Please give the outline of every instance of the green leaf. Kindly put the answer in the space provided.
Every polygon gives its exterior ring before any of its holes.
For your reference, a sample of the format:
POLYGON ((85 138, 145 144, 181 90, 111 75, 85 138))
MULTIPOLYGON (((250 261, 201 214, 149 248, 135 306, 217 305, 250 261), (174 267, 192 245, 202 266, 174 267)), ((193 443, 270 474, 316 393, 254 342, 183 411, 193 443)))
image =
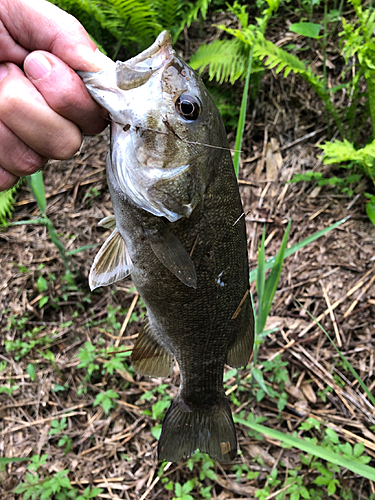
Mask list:
POLYGON ((234 154, 233 159, 234 168, 237 179, 238 179, 240 161, 242 142, 245 125, 246 114, 247 110, 247 103, 249 90, 249 86, 253 59, 254 45, 252 45, 250 52, 248 61, 248 65, 244 88, 242 98, 239 118, 237 128, 236 138, 235 145, 235 150, 234 154))
POLYGON ((375 201, 370 200, 366 205, 366 212, 369 218, 373 225, 375 225, 375 201))
POLYGON ((119 398, 119 397, 118 393, 113 390, 114 389, 110 389, 106 391, 107 396, 111 398, 119 398))
POLYGON ((234 422, 242 425, 279 441, 284 445, 296 448, 312 455, 318 457, 331 463, 347 469, 358 475, 369 479, 375 482, 375 469, 356 461, 351 460, 333 451, 313 443, 313 442, 290 435, 259 424, 242 419, 235 415, 233 415, 234 422))
POLYGON ((321 37, 319 37, 319 33, 322 28, 323 27, 319 24, 308 22, 298 22, 300 23, 295 23, 290 26, 289 29, 291 31, 306 37, 311 38, 317 39, 321 37))
POLYGON ((36 373, 34 365, 30 364, 27 367, 27 373, 29 374, 31 382, 32 381, 34 381, 36 377, 36 373))
POLYGON ((11 463, 15 463, 19 462, 28 461, 31 459, 26 457, 18 457, 6 458, 0 457, 0 463, 1 465, 5 465, 11 463))
MULTIPOLYGON (((264 329, 268 315, 271 309, 273 298, 277 288, 285 256, 285 251, 290 228, 291 224, 291 220, 290 220, 284 234, 280 249, 272 267, 271 272, 266 281, 264 287, 264 291, 260 297, 259 295, 259 307, 262 313, 258 314, 258 333, 261 333, 264 329)), ((264 247, 264 235, 263 233, 262 244, 264 247)))
POLYGON ((39 308, 42 308, 49 300, 49 296, 46 296, 42 297, 39 301, 39 308))
POLYGON ((42 170, 35 173, 26 177, 28 183, 30 187, 37 202, 39 209, 44 216, 46 212, 46 198, 42 170))
POLYGON ((48 284, 46 280, 46 279, 41 276, 40 275, 37 281, 37 286, 39 293, 40 293, 44 291, 48 290, 48 284))
POLYGON ((265 283, 265 226, 262 234, 262 238, 258 254, 258 261, 257 274, 256 287, 258 295, 258 302, 257 327, 257 333, 262 332, 264 327, 259 326, 264 323, 262 316, 263 311, 262 306, 264 293, 265 283))
POLYGON ((20 183, 8 190, 0 192, 0 225, 6 225, 6 217, 11 217, 12 212, 13 208, 14 200, 13 194, 14 195, 20 183))
POLYGON ((258 383, 261 389, 267 394, 268 394, 268 389, 265 383, 262 372, 261 370, 257 368, 253 368, 251 371, 252 376, 253 376, 258 383))

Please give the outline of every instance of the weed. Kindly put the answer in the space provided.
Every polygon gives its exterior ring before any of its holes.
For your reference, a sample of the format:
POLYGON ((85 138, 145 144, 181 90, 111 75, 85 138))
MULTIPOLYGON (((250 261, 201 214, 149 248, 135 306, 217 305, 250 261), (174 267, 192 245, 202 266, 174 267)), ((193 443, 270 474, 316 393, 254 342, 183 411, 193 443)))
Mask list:
POLYGON ((266 395, 277 400, 277 406, 280 411, 282 411, 286 405, 287 401, 287 395, 284 389, 285 383, 289 382, 288 372, 285 367, 289 363, 281 361, 281 357, 279 354, 273 361, 265 361, 263 364, 263 370, 253 367, 251 373, 255 380, 255 387, 258 387, 256 395, 257 402, 260 402, 266 395), (263 377, 263 373, 264 372, 270 372, 269 380, 273 387, 267 386, 263 377))
POLYGON ((31 364, 28 364, 27 368, 27 372, 30 377, 30 379, 32 382, 35 381, 36 377, 36 374, 35 365, 31 364))
MULTIPOLYGON (((319 44, 324 57, 323 74, 315 73, 308 62, 285 50, 265 38, 266 27, 271 16, 278 11, 280 0, 267 0, 262 6, 268 5, 257 19, 255 25, 249 24, 246 6, 241 6, 236 2, 227 9, 237 16, 240 24, 240 29, 227 28, 224 24, 217 27, 232 36, 230 40, 217 40, 209 45, 202 45, 190 61, 193 68, 202 71, 208 66, 209 79, 215 79, 219 82, 228 81, 234 83, 237 79, 246 77, 246 86, 250 77, 249 72, 258 73, 264 66, 282 73, 286 78, 291 71, 303 78, 322 100, 327 113, 327 126, 330 131, 328 115, 332 117, 342 139, 329 142, 320 147, 324 150, 323 162, 327 164, 336 164, 346 170, 354 165, 356 170, 370 178, 375 184, 375 55, 374 42, 375 14, 372 4, 368 7, 360 0, 348 0, 355 13, 355 18, 350 21, 341 16, 341 11, 335 10, 328 12, 326 2, 323 25, 311 22, 313 6, 320 2, 303 2, 311 20, 292 24, 289 29, 305 37, 308 41, 315 40, 319 44), (348 65, 356 67, 353 73, 343 72, 343 82, 332 88, 328 85, 326 61, 328 28, 328 23, 337 23, 338 19, 342 20, 343 29, 340 33, 342 52, 348 65), (359 148, 357 144, 358 131, 364 128, 354 126, 359 113, 358 106, 361 97, 360 90, 360 80, 364 80, 367 87, 367 106, 371 120, 372 132, 362 140, 365 144, 359 148), (334 93, 344 90, 349 95, 349 104, 339 109, 334 105, 334 93), (320 35, 322 28, 324 33, 320 35)), ((326 180, 319 176, 318 182, 336 186, 344 192, 351 193, 352 189, 350 185, 359 181, 358 172, 346 174, 347 180, 332 176, 326 180)), ((371 200, 367 209, 370 219, 375 221, 375 197, 369 196, 371 200)), ((247 92, 243 92, 243 104, 245 109, 247 92)), ((314 178, 314 173, 308 173, 304 180, 314 178)), ((295 183, 303 179, 299 176, 294 178, 295 183)), ((240 125, 237 132, 241 134, 240 125)), ((240 149, 236 143, 236 150, 240 149)))
POLYGON ((255 479, 259 476, 259 472, 256 472, 252 471, 250 467, 246 464, 242 464, 238 465, 237 464, 232 467, 232 469, 235 473, 238 483, 245 474, 245 477, 249 480, 253 480, 255 479))
POLYGON ((62 431, 66 429, 67 427, 66 417, 63 417, 60 421, 58 420, 52 420, 51 423, 51 429, 48 434, 49 435, 51 436, 62 433, 62 431))
POLYGON ((171 32, 174 43, 185 26, 189 26, 200 15, 205 18, 210 0, 200 0, 193 2, 187 2, 183 0, 148 0, 141 2, 135 2, 131 0, 102 0, 98 2, 91 0, 84 2, 77 0, 50 0, 50 1, 77 17, 101 47, 115 58, 121 46, 125 46, 136 54, 152 43, 156 37, 163 29, 167 29, 171 32), (114 52, 112 48, 117 45, 114 52))
POLYGON ((100 488, 91 488, 87 487, 82 494, 72 486, 68 477, 69 469, 60 471, 48 478, 41 478, 37 472, 40 467, 47 464, 48 454, 41 455, 43 456, 35 455, 30 459, 24 458, 17 458, 5 459, 5 463, 18 462, 30 460, 30 464, 27 466, 27 470, 32 472, 27 472, 25 476, 26 481, 18 485, 12 492, 22 495, 23 500, 28 500, 30 497, 33 500, 47 500, 51 498, 58 500, 65 500, 69 499, 78 500, 89 500, 95 498, 104 491, 100 488))
POLYGON ((72 445, 72 439, 67 436, 68 435, 64 435, 59 439, 58 444, 59 447, 65 446, 64 455, 68 454, 71 449, 72 445))
MULTIPOLYGON (((66 421, 66 417, 63 417, 60 421, 58 420, 52 420, 51 423, 51 428, 48 434, 49 436, 53 436, 63 434, 63 431, 66 429, 68 425, 66 421)), ((59 438, 58 445, 60 447, 65 446, 64 454, 66 455, 70 450, 72 446, 72 439, 67 436, 66 434, 59 438)))
POLYGON ((19 388, 19 385, 12 385, 12 382, 10 382, 8 386, 4 385, 5 386, 0 386, 0 394, 4 394, 11 395, 19 388))
POLYGON ((160 384, 162 385, 156 386, 153 392, 147 391, 141 396, 140 401, 144 400, 149 401, 153 399, 157 399, 155 403, 152 405, 151 410, 147 409, 142 412, 142 414, 151 416, 154 421, 160 421, 156 425, 151 428, 151 434, 158 440, 160 436, 162 426, 160 422, 163 418, 164 412, 169 406, 171 402, 171 396, 166 392, 167 384, 160 384))
MULTIPOLYGON (((217 477, 213 469, 215 462, 207 454, 197 451, 186 461, 186 465, 191 472, 196 468, 195 477, 188 480, 183 484, 178 482, 174 483, 165 477, 161 481, 166 489, 170 491, 174 491, 174 495, 173 500, 194 500, 195 497, 210 500, 212 496, 211 492, 212 484, 204 486, 203 482, 209 480, 216 481, 217 477), (199 497, 195 493, 194 489, 199 492, 199 497)), ((165 466, 162 465, 159 470, 159 476, 161 476, 165 466)))
POLYGON ((94 406, 101 405, 106 415, 108 415, 108 414, 111 409, 116 407, 116 404, 115 399, 119 398, 120 396, 114 390, 110 389, 109 390, 99 393, 96 397, 94 402, 94 406))
POLYGON ((47 346, 55 341, 53 338, 47 335, 43 335, 45 328, 44 326, 37 326, 39 327, 34 327, 31 331, 29 330, 22 334, 22 339, 10 340, 5 340, 4 344, 7 352, 12 352, 16 361, 18 361, 31 352, 32 349, 37 346, 47 346))
POLYGON ((99 365, 95 361, 97 356, 95 348, 92 343, 87 341, 84 347, 79 349, 78 358, 81 360, 77 368, 84 368, 86 371, 85 380, 88 381, 94 371, 99 370, 99 365))

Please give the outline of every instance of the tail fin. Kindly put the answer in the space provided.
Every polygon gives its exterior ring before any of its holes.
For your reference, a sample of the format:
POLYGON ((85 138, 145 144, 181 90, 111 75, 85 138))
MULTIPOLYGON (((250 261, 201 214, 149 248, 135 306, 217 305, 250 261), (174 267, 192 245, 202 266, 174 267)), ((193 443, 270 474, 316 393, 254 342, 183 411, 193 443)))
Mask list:
POLYGON ((198 449, 202 452, 208 453, 213 458, 222 462, 228 462, 234 459, 237 452, 237 443, 235 429, 228 400, 223 396, 220 400, 220 404, 210 408, 204 407, 191 411, 179 394, 173 401, 164 419, 158 447, 159 460, 165 460, 174 462, 189 456, 198 449))

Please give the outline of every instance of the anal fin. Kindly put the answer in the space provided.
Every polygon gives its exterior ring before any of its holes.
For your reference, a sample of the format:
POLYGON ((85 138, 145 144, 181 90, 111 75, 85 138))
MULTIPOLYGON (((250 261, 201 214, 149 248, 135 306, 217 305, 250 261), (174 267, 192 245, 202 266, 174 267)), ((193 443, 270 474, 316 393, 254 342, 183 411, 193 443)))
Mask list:
POLYGON ((190 256, 183 246, 180 240, 172 232, 163 221, 160 221, 156 229, 147 231, 147 237, 153 251, 157 257, 167 269, 177 277, 182 283, 193 288, 197 288, 197 278, 195 266, 190 256))
POLYGON ((131 361, 136 372, 141 375, 157 377, 167 377, 171 372, 174 360, 172 355, 167 352, 164 347, 159 344, 152 334, 149 322, 147 319, 142 327, 131 355, 131 361))

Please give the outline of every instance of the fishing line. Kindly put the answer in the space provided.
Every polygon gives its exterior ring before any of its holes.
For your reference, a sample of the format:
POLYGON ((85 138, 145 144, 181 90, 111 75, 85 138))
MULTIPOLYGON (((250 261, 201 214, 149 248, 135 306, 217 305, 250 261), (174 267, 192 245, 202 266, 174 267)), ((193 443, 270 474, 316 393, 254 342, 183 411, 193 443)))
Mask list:
MULTIPOLYGON (((195 141, 188 141, 187 139, 183 138, 182 138, 175 132, 171 126, 167 121, 163 121, 164 125, 166 126, 167 130, 166 132, 154 129, 148 128, 142 128, 142 130, 150 131, 158 134, 167 135, 168 135, 170 131, 176 138, 182 142, 189 144, 195 145, 199 145, 211 148, 229 151, 233 153, 242 153, 242 150, 238 150, 225 147, 217 146, 209 144, 197 142, 195 141)), ((122 125, 117 122, 113 122, 119 124, 117 125, 122 125)), ((141 129, 141 127, 138 128, 141 129)))

